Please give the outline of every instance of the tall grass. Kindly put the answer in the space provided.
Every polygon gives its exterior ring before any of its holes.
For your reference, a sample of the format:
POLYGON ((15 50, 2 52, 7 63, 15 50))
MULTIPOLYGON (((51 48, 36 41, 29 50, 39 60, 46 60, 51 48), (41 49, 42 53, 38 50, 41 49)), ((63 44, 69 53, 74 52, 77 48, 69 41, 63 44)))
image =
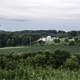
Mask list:
POLYGON ((80 70, 72 70, 60 68, 56 69, 52 68, 54 67, 48 66, 43 67, 39 66, 33 66, 25 60, 24 59, 20 59, 20 60, 13 63, 13 60, 12 63, 8 64, 10 63, 8 61, 6 66, 5 64, 5 68, 0 68, 0 80, 80 80, 80 70))
POLYGON ((62 51, 57 50, 59 51, 55 51, 55 54, 53 51, 53 54, 48 52, 48 50, 45 52, 40 51, 37 53, 27 53, 27 54, 23 52, 15 54, 13 54, 14 49, 13 51, 8 52, 11 54, 1 55, 0 56, 0 80, 80 80, 80 66, 78 66, 80 63, 80 55, 75 55, 73 56, 69 53, 65 51, 60 50, 62 51), (75 68, 72 70, 68 69, 70 68, 75 68), (64 65, 65 63, 65 67, 64 65), (79 63, 76 63, 77 62, 79 63))
POLYGON ((49 67, 45 68, 38 67, 34 69, 33 67, 29 66, 20 66, 20 68, 19 69, 11 70, 1 70, 0 68, 0 80, 80 80, 80 70, 76 72, 76 71, 65 70, 61 69, 62 70, 56 69, 58 70, 49 67))

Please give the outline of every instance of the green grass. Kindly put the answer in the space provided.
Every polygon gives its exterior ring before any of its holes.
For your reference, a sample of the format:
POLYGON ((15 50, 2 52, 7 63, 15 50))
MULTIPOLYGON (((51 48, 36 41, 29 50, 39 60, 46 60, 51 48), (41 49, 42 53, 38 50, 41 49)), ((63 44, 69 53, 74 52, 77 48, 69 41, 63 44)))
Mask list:
MULTIPOLYGON (((33 66, 29 63, 27 63, 26 59, 14 60, 10 59, 12 58, 8 59, 5 57, 3 57, 3 62, 1 63, 5 65, 6 62, 6 65, 4 69, 0 68, 0 80, 80 80, 80 70, 71 70, 73 71, 66 69, 62 69, 58 68, 60 69, 55 69, 49 66, 47 66, 44 68, 39 66, 35 67, 33 66), (9 67, 13 67, 15 69, 10 69, 9 67)), ((68 51, 73 54, 79 54, 80 52, 80 47, 78 46, 72 46, 56 45, 47 45, 43 46, 34 46, 30 47, 26 46, 22 47, 12 47, 0 48, 0 54, 4 54, 5 55, 9 54, 13 54, 17 55, 15 54, 30 53, 36 53, 40 51, 44 51, 43 52, 47 50, 51 52, 51 53, 55 53, 53 52, 57 49, 64 50, 68 51)), ((30 59, 32 58, 28 57, 29 60, 32 60, 30 59)))
POLYGON ((80 71, 74 72, 76 71, 72 71, 66 70, 68 71, 64 70, 58 70, 60 69, 57 70, 53 69, 49 67, 50 68, 43 68, 39 67, 34 69, 33 67, 29 66, 21 66, 20 68, 12 71, 13 70, 7 70, 9 71, 5 70, 0 70, 0 80, 80 80, 80 71))
POLYGON ((12 53, 16 54, 23 53, 36 53, 40 51, 46 51, 47 50, 51 52, 52 53, 57 49, 64 50, 68 51, 73 54, 80 54, 80 47, 78 46, 71 46, 57 45, 46 45, 42 46, 34 46, 30 47, 26 46, 20 47, 13 47, 9 48, 11 47, 4 48, 0 48, 0 54, 11 54, 12 53))

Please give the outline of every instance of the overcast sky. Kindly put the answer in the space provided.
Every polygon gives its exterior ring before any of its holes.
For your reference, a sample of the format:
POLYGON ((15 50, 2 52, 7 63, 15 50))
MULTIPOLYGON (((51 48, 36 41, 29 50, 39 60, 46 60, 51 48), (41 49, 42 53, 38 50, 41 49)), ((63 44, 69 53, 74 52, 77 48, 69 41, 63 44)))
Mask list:
POLYGON ((31 29, 60 29, 67 30, 65 29, 70 30, 77 30, 79 29, 80 31, 80 23, 79 25, 80 21, 80 0, 0 0, 0 21, 1 27, 0 25, 0 30, 14 30, 31 29), (36 23, 37 21, 37 25, 36 23))

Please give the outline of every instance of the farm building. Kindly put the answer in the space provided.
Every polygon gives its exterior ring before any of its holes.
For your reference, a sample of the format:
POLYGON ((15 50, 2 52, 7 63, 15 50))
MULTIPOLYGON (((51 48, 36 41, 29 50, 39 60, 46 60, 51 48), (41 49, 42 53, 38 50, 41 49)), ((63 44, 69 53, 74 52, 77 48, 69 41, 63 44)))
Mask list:
POLYGON ((38 41, 46 41, 44 42, 49 41, 53 41, 53 38, 50 36, 46 36, 48 37, 43 37, 37 40, 38 41))

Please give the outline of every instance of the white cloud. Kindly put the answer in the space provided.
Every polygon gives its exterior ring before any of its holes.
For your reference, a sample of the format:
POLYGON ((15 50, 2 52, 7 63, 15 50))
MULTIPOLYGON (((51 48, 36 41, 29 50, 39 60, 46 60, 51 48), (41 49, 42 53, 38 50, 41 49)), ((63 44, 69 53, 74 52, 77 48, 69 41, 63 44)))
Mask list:
POLYGON ((80 0, 0 0, 0 17, 15 18, 40 18, 38 19, 42 18, 40 19, 44 18, 59 19, 80 19, 80 0))

